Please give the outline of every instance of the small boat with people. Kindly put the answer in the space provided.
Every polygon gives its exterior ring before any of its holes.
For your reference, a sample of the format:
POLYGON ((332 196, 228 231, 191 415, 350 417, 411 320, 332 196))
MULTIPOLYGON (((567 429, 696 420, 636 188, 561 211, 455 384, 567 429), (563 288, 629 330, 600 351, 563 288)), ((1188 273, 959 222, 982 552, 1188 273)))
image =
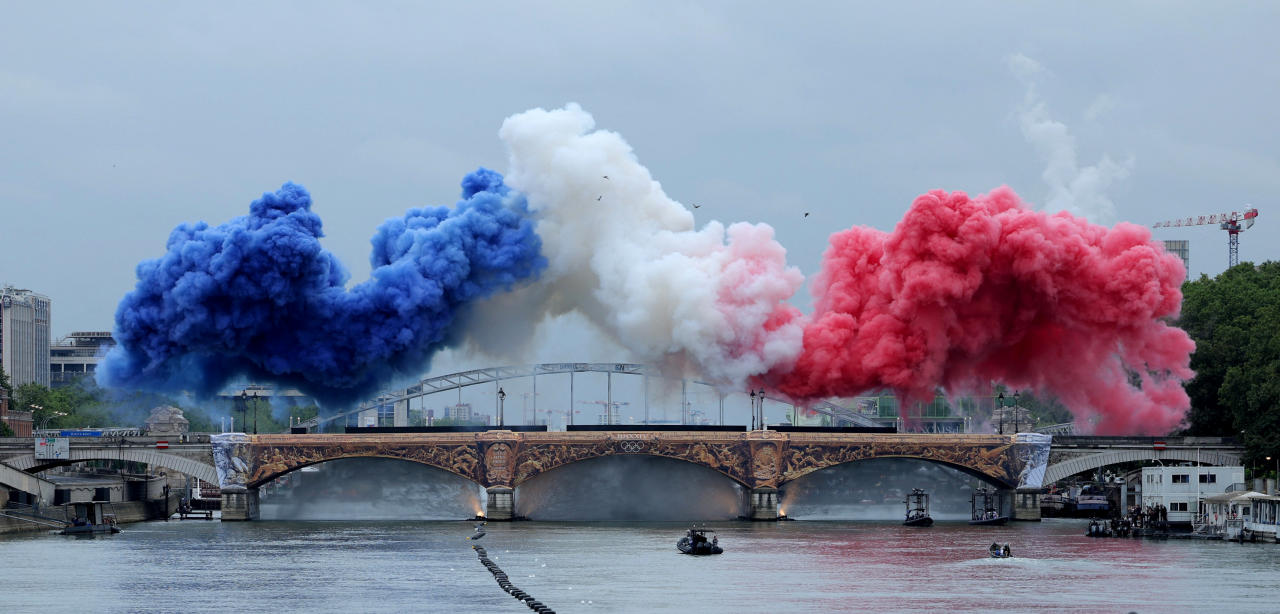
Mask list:
POLYGON ((915 487, 905 500, 906 508, 906 514, 904 522, 904 526, 914 526, 927 527, 933 525, 933 520, 929 513, 929 495, 923 490, 915 487))
POLYGON ((120 532, 116 517, 108 502, 85 502, 68 505, 64 513, 75 516, 66 521, 66 526, 57 533, 61 535, 84 535, 102 533, 114 534, 120 532))
POLYGON ((677 548, 682 554, 697 555, 707 555, 720 554, 724 551, 719 545, 715 531, 704 528, 700 529, 695 527, 689 529, 685 535, 677 541, 677 548))
POLYGON ((1012 558, 1011 550, 1009 544, 1005 543, 1002 547, 997 543, 993 542, 989 548, 989 554, 990 558, 1012 558))
POLYGON ((975 489, 971 496, 971 516, 970 525, 989 525, 994 526, 1005 525, 1009 518, 1003 514, 1000 495, 995 489, 984 488, 975 489))
POLYGON ((1087 528, 1086 536, 1091 537, 1112 537, 1114 533, 1107 523, 1094 519, 1096 520, 1091 520, 1087 528))

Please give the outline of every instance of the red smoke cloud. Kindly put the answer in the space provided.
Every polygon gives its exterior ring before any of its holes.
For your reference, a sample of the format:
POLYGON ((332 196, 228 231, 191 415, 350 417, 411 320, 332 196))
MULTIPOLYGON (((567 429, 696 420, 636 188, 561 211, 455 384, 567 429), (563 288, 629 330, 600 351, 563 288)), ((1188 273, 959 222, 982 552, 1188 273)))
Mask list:
POLYGON ((768 375, 769 385, 795 399, 853 395, 874 389, 892 389, 905 399, 928 400, 939 385, 950 393, 987 390, 992 381, 1053 394, 1072 410, 1079 424, 1100 434, 1166 433, 1181 423, 1190 402, 1180 383, 1194 375, 1188 366, 1194 345, 1186 333, 1162 320, 1177 316, 1181 302, 1182 262, 1153 241, 1145 228, 1123 223, 1109 229, 1065 213, 1049 215, 1028 209, 1011 189, 1003 188, 973 199, 960 192, 933 191, 919 197, 891 234, 858 226, 834 235, 814 284, 816 311, 804 330, 803 351, 792 371, 768 375))

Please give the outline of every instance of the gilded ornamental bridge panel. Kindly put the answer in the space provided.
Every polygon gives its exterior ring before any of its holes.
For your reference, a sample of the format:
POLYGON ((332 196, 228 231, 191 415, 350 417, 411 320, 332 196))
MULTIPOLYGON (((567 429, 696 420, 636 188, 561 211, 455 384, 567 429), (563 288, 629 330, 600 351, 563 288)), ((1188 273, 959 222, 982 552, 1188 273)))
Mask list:
POLYGON ((318 435, 258 435, 230 434, 213 436, 214 458, 222 488, 232 491, 254 489, 278 476, 309 465, 342 458, 365 457, 393 458, 430 465, 484 485, 514 487, 543 473, 574 462, 615 455, 651 455, 681 460, 710 468, 750 488, 777 487, 816 470, 858 460, 895 457, 915 458, 946 464, 1006 488, 1039 488, 1049 456, 1049 436, 1030 434, 1008 435, 975 435, 827 433, 643 431, 579 432, 530 432, 491 431, 478 433, 421 433, 318 435))

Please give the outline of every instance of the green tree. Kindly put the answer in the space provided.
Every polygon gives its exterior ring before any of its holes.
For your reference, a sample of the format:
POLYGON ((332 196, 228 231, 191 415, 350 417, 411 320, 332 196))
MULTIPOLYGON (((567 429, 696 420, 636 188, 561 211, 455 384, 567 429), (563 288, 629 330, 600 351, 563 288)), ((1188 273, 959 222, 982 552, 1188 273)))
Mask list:
POLYGON ((1267 456, 1280 457, 1280 262, 1266 262, 1256 266, 1248 262, 1234 267, 1212 279, 1205 276, 1184 285, 1184 301, 1179 325, 1190 334, 1197 346, 1190 365, 1197 375, 1185 385, 1192 404, 1185 433, 1192 435, 1238 435, 1246 448, 1246 463, 1257 466, 1267 456))
POLYGON ((27 383, 18 387, 14 394, 12 407, 16 410, 33 412, 33 420, 36 427, 57 428, 79 428, 89 426, 117 426, 108 409, 101 404, 97 391, 71 386, 52 390, 36 383, 27 383))

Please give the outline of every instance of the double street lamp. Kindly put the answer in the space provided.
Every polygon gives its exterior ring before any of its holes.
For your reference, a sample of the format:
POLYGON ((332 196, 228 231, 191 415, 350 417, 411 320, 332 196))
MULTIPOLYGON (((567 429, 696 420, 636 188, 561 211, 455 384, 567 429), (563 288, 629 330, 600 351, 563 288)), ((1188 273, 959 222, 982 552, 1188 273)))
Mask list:
MULTIPOLYGON (((248 411, 249 397, 246 390, 242 390, 240 397, 240 402, 242 414, 242 423, 247 428, 248 424, 247 411, 248 411)), ((257 435, 257 399, 255 394, 254 405, 253 433, 257 435)))
POLYGON ((506 396, 505 391, 500 387, 497 394, 499 403, 498 426, 503 428, 504 424, 504 403, 506 396))
MULTIPOLYGON (((1006 413, 1006 408, 1004 405, 1004 391, 998 393, 999 433, 1004 435, 1004 421, 1006 413)), ((1013 405, 1014 417, 1014 425, 1015 433, 1018 432, 1019 420, 1019 392, 1015 391, 1013 395, 1014 407, 1013 405)))
MULTIPOLYGON (((38 429, 36 430, 42 431, 46 429, 49 422, 55 417, 59 417, 67 415, 65 412, 55 411, 50 411, 49 413, 41 417, 38 429)), ((33 404, 28 404, 28 407, 33 411, 33 416, 39 411, 44 410, 44 406, 33 404)))

